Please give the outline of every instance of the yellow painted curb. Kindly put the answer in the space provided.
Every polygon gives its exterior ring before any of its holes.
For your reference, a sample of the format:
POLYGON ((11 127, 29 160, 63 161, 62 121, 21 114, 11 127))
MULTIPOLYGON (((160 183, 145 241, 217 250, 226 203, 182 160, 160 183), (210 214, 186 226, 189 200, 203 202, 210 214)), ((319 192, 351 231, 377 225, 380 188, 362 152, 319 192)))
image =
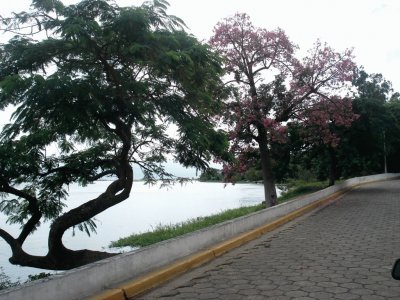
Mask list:
POLYGON ((258 228, 247 232, 239 235, 239 236, 232 238, 213 247, 211 249, 216 257, 217 257, 223 254, 248 242, 258 237, 262 234, 259 230, 258 228))
POLYGON ((214 258, 214 254, 211 250, 207 250, 196 254, 189 257, 183 260, 179 261, 174 264, 159 270, 146 275, 138 279, 135 279, 124 284, 119 287, 124 290, 126 297, 129 298, 133 297, 147 290, 180 274, 198 266, 207 262, 214 258))
POLYGON ((126 298, 123 290, 121 289, 115 288, 117 289, 111 289, 107 290, 102 293, 91 298, 88 300, 125 300, 126 298))
POLYGON ((186 264, 189 269, 192 268, 194 268, 202 264, 211 260, 215 258, 213 251, 211 250, 207 250, 194 255, 193 255, 187 259, 187 260, 186 264))
POLYGON ((253 240, 265 233, 269 232, 300 216, 305 214, 337 198, 354 187, 335 193, 321 200, 317 201, 290 213, 270 223, 266 224, 237 236, 214 246, 209 249, 190 256, 186 258, 161 269, 124 283, 113 290, 109 290, 89 299, 94 300, 114 300, 127 299, 136 296, 189 270, 208 262, 217 257, 252 240, 253 240), (124 298, 112 298, 121 295, 117 291, 121 292, 124 298), (111 291, 115 291, 115 295, 111 291))

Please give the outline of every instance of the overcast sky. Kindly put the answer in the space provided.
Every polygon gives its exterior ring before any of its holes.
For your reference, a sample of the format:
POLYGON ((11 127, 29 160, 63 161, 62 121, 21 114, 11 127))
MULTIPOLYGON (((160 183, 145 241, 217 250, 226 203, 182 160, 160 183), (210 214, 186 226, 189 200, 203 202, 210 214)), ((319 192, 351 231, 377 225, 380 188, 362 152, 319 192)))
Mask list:
MULTIPOLYGON (((293 42, 299 45, 302 51, 309 49, 317 38, 327 42, 335 49, 353 48, 357 63, 364 66, 368 73, 381 73, 392 82, 394 89, 400 91, 400 37, 399 33, 400 25, 400 1, 394 0, 263 0, 169 0, 170 5, 169 12, 183 19, 189 27, 191 32, 200 39, 207 40, 211 36, 214 25, 220 20, 237 12, 247 12, 256 26, 271 29, 278 27, 284 29, 293 42)), ((6 15, 12 11, 19 11, 28 9, 31 0, 1 0, 0 15, 6 15)), ((122 6, 139 4, 143 1, 127 0, 116 0, 122 6)), ((66 4, 76 2, 78 0, 63 0, 66 4)), ((0 35, 0 40, 4 40, 4 36, 0 35)))
MULTIPOLYGON (((179 16, 186 22, 192 33, 200 39, 208 40, 212 33, 212 29, 218 21, 237 12, 244 12, 250 15, 251 19, 256 26, 271 29, 281 27, 294 43, 298 44, 303 52, 310 48, 318 38, 329 43, 334 49, 341 50, 348 48, 354 48, 357 64, 364 66, 368 73, 381 73, 392 82, 395 89, 400 91, 400 1, 396 0, 261 0, 204 0, 200 1, 180 0, 170 0, 170 13, 179 16)), ((133 1, 119 0, 120 4, 128 5, 133 1)))
MULTIPOLYGON (((168 12, 182 18, 189 27, 189 31, 202 40, 207 40, 212 34, 212 29, 218 21, 237 12, 244 12, 250 15, 251 19, 256 26, 271 29, 278 27, 284 29, 291 40, 299 46, 302 53, 310 48, 317 38, 327 42, 335 49, 340 50, 347 48, 353 48, 357 64, 364 66, 368 73, 382 73, 386 79, 391 81, 395 90, 400 91, 400 37, 399 33, 400 25, 400 1, 394 0, 270 0, 169 0, 170 6, 168 12)), ((28 10, 31 0, 1 0, 0 15, 7 15, 12 11, 28 10)), ((127 0, 117 0, 118 4, 125 6, 139 4, 143 1, 127 0)), ((63 0, 67 4, 77 2, 77 0, 63 0)), ((0 41, 4 42, 5 36, 0 33, 0 41)))

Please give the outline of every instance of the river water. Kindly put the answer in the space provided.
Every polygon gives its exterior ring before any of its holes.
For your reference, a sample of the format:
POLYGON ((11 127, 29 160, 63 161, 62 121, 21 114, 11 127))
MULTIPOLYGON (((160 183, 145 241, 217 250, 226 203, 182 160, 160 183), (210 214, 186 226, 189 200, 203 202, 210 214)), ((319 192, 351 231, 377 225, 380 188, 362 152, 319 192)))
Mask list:
MULTIPOLYGON (((138 233, 150 230, 160 224, 173 224, 197 217, 210 215, 227 209, 253 205, 261 202, 263 198, 263 186, 259 184, 238 184, 225 186, 221 183, 206 183, 194 181, 183 185, 175 185, 170 188, 160 188, 156 186, 149 187, 141 182, 134 182, 130 198, 96 216, 97 224, 97 234, 92 234, 90 238, 84 233, 76 230, 74 237, 71 229, 65 233, 63 241, 66 246, 72 249, 110 250, 108 246, 110 242, 134 233, 138 233)), ((29 274, 35 274, 49 271, 32 268, 11 265, 8 260, 12 252, 4 240, 0 238, 0 265, 5 273, 13 280, 25 280, 29 274)), ((69 210, 95 197, 104 191, 106 187, 110 182, 106 181, 98 181, 84 188, 74 185, 70 186, 67 204, 69 210)), ((44 223, 35 233, 28 237, 23 247, 29 254, 42 255, 47 254, 47 236, 49 224, 44 223)), ((15 235, 19 233, 18 226, 5 224, 6 219, 4 215, 0 215, 0 227, 15 235)))

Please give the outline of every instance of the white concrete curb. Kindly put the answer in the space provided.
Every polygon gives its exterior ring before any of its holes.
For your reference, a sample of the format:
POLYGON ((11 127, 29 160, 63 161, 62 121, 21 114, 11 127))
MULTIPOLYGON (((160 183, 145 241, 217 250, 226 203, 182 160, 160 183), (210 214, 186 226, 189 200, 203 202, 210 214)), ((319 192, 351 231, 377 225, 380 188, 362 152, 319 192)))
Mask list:
POLYGON ((0 291, 0 300, 28 299, 53 299, 62 300, 81 299, 90 296, 124 281, 135 278, 169 264, 179 259, 210 247, 227 239, 265 224, 307 205, 345 189, 361 184, 376 181, 398 178, 400 174, 381 174, 349 179, 339 184, 303 197, 298 198, 258 212, 229 221, 173 239, 166 241, 135 251, 129 252, 56 275, 11 289, 0 291))

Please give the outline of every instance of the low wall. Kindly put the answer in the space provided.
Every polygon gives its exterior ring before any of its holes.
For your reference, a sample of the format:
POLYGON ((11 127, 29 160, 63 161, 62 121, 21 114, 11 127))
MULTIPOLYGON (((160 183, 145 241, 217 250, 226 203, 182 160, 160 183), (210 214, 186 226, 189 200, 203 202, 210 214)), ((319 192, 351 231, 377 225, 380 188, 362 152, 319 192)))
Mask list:
POLYGON ((27 299, 56 299, 61 300, 82 299, 124 281, 135 278, 169 264, 179 259, 205 249, 220 242, 265 224, 323 198, 327 197, 339 191, 361 184, 376 181, 399 178, 400 174, 381 174, 369 176, 353 178, 325 189, 278 205, 258 212, 229 221, 173 239, 155 244, 136 251, 129 252, 56 275, 11 289, 0 291, 0 300, 27 299))

